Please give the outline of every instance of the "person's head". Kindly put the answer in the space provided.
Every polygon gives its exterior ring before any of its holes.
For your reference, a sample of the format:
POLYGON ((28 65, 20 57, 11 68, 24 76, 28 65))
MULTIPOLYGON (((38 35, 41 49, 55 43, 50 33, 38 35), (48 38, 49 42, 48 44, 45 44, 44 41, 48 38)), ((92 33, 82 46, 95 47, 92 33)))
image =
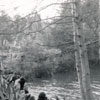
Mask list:
POLYGON ((38 100, 47 100, 46 94, 43 92, 41 92, 38 97, 38 100))
POLYGON ((24 77, 22 75, 20 78, 20 82, 24 84, 26 81, 24 77))
POLYGON ((39 94, 39 98, 43 98, 47 96, 46 95, 44 92, 42 92, 39 94))

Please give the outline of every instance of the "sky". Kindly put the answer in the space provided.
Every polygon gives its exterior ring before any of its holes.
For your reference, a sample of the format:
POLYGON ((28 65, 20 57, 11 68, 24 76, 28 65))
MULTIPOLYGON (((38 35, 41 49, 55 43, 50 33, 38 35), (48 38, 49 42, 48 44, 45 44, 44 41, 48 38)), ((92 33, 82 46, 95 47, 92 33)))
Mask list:
MULTIPOLYGON (((24 16, 32 12, 33 11, 37 11, 37 12, 42 8, 50 4, 55 3, 63 2, 65 0, 0 0, 0 11, 4 10, 8 14, 12 17, 17 14, 22 15, 20 16, 24 16)), ((58 15, 58 14, 60 11, 60 5, 55 5, 51 6, 45 9, 38 13, 40 14, 42 18, 52 17, 58 15)))

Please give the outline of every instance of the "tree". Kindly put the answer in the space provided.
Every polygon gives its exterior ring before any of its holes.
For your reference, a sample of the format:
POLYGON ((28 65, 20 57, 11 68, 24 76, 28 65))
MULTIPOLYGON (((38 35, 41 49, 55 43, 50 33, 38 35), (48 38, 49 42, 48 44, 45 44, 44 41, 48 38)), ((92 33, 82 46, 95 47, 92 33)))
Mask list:
MULTIPOLYGON (((99 60, 100 60, 100 29, 98 33, 98 36, 99 36, 99 60)), ((99 0, 98 4, 99 4, 99 16, 100 16, 100 0, 99 0)), ((100 26, 99 27, 100 28, 100 26)), ((99 20, 100 20, 100 19, 99 20)), ((99 22, 100 22, 100 21, 99 22)))
POLYGON ((83 33, 83 24, 82 20, 81 5, 81 1, 79 0, 74 0, 73 5, 73 13, 74 17, 73 22, 73 28, 74 32, 73 30, 74 40, 76 52, 75 54, 76 62, 76 67, 78 70, 77 69, 78 77, 80 83, 82 98, 84 100, 93 100, 93 97, 90 84, 90 75, 89 66, 87 54, 87 50, 85 42, 85 37, 83 33))

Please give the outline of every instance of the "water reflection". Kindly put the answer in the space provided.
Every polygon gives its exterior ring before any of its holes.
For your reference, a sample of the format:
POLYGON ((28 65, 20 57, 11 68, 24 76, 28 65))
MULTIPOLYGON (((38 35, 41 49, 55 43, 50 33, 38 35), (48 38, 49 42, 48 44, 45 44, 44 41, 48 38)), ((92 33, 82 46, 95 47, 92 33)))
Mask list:
MULTIPOLYGON (((30 84, 29 90, 31 94, 35 96, 36 100, 37 98, 37 97, 39 93, 44 91, 47 95, 49 98, 56 96, 54 95, 60 96, 58 97, 62 99, 61 100, 65 98, 67 100, 81 100, 79 85, 77 81, 76 74, 77 73, 73 73, 73 75, 64 74, 60 75, 58 75, 54 77, 51 79, 44 79, 42 80, 38 79, 34 79, 34 82, 30 84)), ((94 95, 94 97, 99 98, 100 98, 100 81, 94 81, 91 77, 92 81, 92 87, 94 95)))

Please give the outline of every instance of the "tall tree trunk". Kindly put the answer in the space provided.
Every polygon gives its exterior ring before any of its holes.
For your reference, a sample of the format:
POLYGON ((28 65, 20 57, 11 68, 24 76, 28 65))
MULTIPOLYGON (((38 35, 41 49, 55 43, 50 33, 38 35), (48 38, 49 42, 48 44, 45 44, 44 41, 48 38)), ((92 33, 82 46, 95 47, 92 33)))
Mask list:
POLYGON ((72 2, 72 13, 73 19, 72 17, 73 31, 73 37, 74 45, 75 53, 76 67, 78 79, 79 85, 80 85, 81 95, 83 99, 84 100, 85 100, 85 94, 83 90, 85 89, 83 89, 82 80, 82 75, 81 64, 80 55, 78 42, 77 33, 78 29, 77 31, 75 20, 76 14, 76 10, 75 12, 76 7, 74 3, 76 1, 74 0, 70 1, 72 2))
POLYGON ((81 35, 77 38, 79 38, 80 46, 80 56, 81 64, 82 78, 82 85, 84 86, 82 86, 84 90, 85 100, 93 100, 93 98, 90 83, 91 85, 90 80, 90 73, 88 59, 87 54, 87 50, 86 46, 84 42, 85 42, 84 37, 84 35, 82 31, 82 23, 79 23, 78 26, 79 35, 81 35))
POLYGON ((74 38, 75 48, 76 46, 75 50, 76 49, 75 55, 76 61, 76 68, 79 70, 77 70, 79 82, 80 82, 80 86, 82 97, 83 100, 93 100, 93 97, 90 84, 90 75, 89 66, 87 54, 87 49, 85 44, 85 40, 83 31, 83 27, 81 17, 81 12, 80 8, 81 10, 80 2, 82 1, 78 0, 71 0, 74 1, 73 4, 73 10, 74 8, 73 13, 74 17, 73 22, 73 29, 74 33, 73 31, 74 38))
MULTIPOLYGON (((99 25, 99 30, 98 34, 99 38, 99 62, 100 60, 100 27, 99 25)), ((100 17, 100 0, 98 0, 99 2, 98 1, 99 5, 99 19, 100 17)))
MULTIPOLYGON (((0 54, 0 72, 1 70, 0 76, 0 80, 2 86, 2 81, 3 83, 2 78, 2 54, 0 54)), ((3 38, 4 37, 0 36, 0 44, 1 50, 0 48, 0 53, 2 53, 3 49, 2 51, 3 47, 3 38)))
POLYGON ((99 62, 100 60, 100 32, 98 32, 99 34, 99 62))

